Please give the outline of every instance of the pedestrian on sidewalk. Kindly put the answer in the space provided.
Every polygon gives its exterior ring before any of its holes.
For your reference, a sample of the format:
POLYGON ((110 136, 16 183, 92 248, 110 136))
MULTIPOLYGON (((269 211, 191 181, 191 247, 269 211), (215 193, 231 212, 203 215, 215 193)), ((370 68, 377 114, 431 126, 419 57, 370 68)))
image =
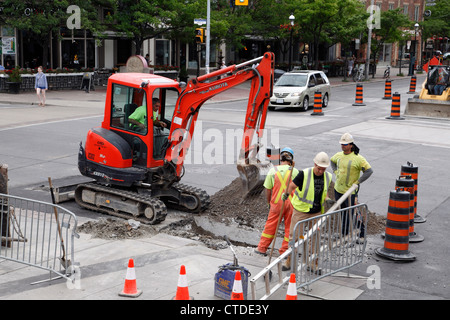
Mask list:
POLYGON ((354 55, 348 60, 348 76, 350 77, 352 74, 352 72, 356 58, 354 55))
POLYGON ((39 106, 45 107, 46 98, 45 93, 48 88, 48 84, 47 81, 46 76, 43 72, 43 70, 42 66, 38 66, 38 72, 35 76, 35 87, 39 102, 39 106))
POLYGON ((259 254, 266 255, 267 250, 271 243, 275 241, 277 230, 278 221, 281 217, 284 221, 285 234, 279 253, 282 254, 288 249, 289 233, 293 208, 291 202, 282 200, 282 194, 285 193, 289 183, 289 170, 292 166, 291 180, 295 178, 299 172, 294 166, 294 151, 290 148, 286 147, 281 151, 280 158, 280 165, 276 166, 269 171, 264 183, 266 197, 269 209, 269 214, 263 231, 257 248, 254 251, 259 254), (284 201, 283 213, 281 211, 284 201))
MULTIPOLYGON (((287 192, 283 194, 282 199, 286 199, 293 190, 294 194, 291 201, 293 206, 293 212, 291 222, 289 237, 290 242, 294 237, 294 227, 298 222, 319 216, 325 212, 324 205, 327 198, 328 190, 333 187, 332 174, 325 171, 330 164, 329 156, 324 152, 319 152, 313 160, 314 166, 303 170, 293 179, 288 188, 287 192)), ((307 261, 310 256, 314 254, 318 255, 318 244, 316 240, 316 236, 312 235, 310 240, 310 250, 307 249, 307 241, 304 242, 303 262, 308 264, 308 271, 318 274, 322 274, 319 266, 317 257, 311 261, 307 261)), ((289 270, 291 262, 289 255, 282 268, 283 272, 289 270)), ((315 220, 306 221, 307 225, 299 230, 310 230, 315 222, 315 220)), ((301 235, 296 234, 294 239, 298 239, 301 235)))
MULTIPOLYGON (((340 141, 342 151, 337 153, 331 157, 331 167, 336 176, 335 191, 334 189, 336 202, 353 184, 360 184, 369 178, 373 172, 371 166, 363 156, 359 154, 359 149, 354 143, 354 139, 350 133, 345 133, 341 136, 340 141), (361 171, 364 173, 360 176, 361 171)), ((354 221, 355 210, 351 210, 351 214, 349 214, 349 210, 342 211, 342 227, 341 232, 344 237, 348 236, 350 221, 354 221)), ((361 221, 356 224, 356 228, 359 229, 359 238, 357 239, 357 243, 363 243, 365 235, 365 224, 361 221)), ((357 190, 341 204, 341 209, 355 205, 357 190)))

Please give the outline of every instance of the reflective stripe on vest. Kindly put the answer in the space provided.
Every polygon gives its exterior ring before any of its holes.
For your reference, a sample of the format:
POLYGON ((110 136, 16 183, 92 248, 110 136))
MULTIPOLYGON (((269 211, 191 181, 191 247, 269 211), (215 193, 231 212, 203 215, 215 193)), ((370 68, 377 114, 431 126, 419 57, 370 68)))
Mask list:
MULTIPOLYGON (((279 172, 277 167, 275 167, 275 174, 278 178, 279 181, 281 185, 277 195, 276 196, 274 201, 275 205, 280 199, 282 195, 287 189, 287 182, 289 175, 288 176, 289 170, 289 168, 286 172, 284 176, 285 177, 282 177, 280 172, 279 172)), ((292 197, 291 194, 290 196, 289 194, 289 201, 292 197)))

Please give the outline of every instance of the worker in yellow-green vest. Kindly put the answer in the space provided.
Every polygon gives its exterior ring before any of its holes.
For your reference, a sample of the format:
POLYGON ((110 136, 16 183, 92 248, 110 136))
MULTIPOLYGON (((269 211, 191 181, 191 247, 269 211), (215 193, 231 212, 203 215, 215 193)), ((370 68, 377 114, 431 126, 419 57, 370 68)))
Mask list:
MULTIPOLYGON (((349 133, 345 133, 341 136, 340 141, 342 151, 337 153, 331 157, 331 167, 336 176, 335 190, 334 190, 336 202, 353 184, 358 184, 358 185, 368 179, 373 173, 371 166, 363 156, 359 154, 359 149, 354 143, 353 136, 349 133)), ((350 220, 355 221, 354 225, 359 232, 359 236, 355 243, 361 244, 364 243, 365 231, 365 227, 363 222, 354 217, 355 213, 353 209, 349 215, 349 210, 346 210, 342 212, 342 234, 345 238, 349 232, 350 220)), ((356 198, 357 190, 351 196, 341 203, 341 209, 356 205, 356 198)))
MULTIPOLYGON (((319 152, 314 159, 314 166, 303 170, 293 179, 288 188, 287 193, 283 194, 283 199, 287 199, 288 195, 294 190, 294 195, 291 200, 293 207, 293 214, 291 219, 290 236, 291 241, 294 237, 294 228, 297 222, 316 217, 324 213, 324 204, 327 197, 328 190, 332 187, 332 174, 325 171, 330 164, 330 160, 328 156, 325 152, 319 152)), ((304 246, 304 253, 303 255, 304 263, 308 263, 308 270, 317 274, 322 274, 318 264, 318 258, 307 261, 309 256, 318 252, 318 250, 314 235, 311 236, 309 255, 306 246, 306 240, 304 246)), ((300 226, 299 233, 311 228, 316 221, 312 220, 307 222, 305 226, 300 226)), ((283 266, 283 271, 290 270, 290 255, 283 266)), ((304 235, 295 233, 295 242, 299 237, 304 235)))
POLYGON ((294 153, 292 149, 287 147, 282 149, 280 155, 280 165, 274 167, 269 170, 264 183, 266 199, 269 207, 269 214, 257 248, 254 251, 259 254, 267 255, 267 250, 270 245, 276 236, 278 224, 281 223, 281 219, 284 220, 284 226, 285 234, 279 251, 280 255, 288 249, 289 233, 293 208, 291 202, 282 200, 282 194, 286 192, 289 182, 297 176, 298 170, 292 167, 295 165, 293 161, 294 157, 294 153), (289 172, 291 168, 293 172, 289 172))

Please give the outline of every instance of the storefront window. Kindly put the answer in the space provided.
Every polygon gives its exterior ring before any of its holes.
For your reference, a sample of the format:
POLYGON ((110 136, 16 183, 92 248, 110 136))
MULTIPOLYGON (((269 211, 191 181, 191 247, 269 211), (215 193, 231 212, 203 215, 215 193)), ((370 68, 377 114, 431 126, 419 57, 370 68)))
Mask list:
POLYGON ((74 33, 72 37, 72 31, 65 28, 61 28, 61 35, 63 36, 63 40, 61 40, 61 66, 64 68, 78 69, 87 68, 93 68, 95 65, 95 41, 91 38, 88 37, 93 35, 83 30, 74 30, 74 33))
POLYGON ((169 65, 170 59, 170 41, 166 39, 156 39, 156 46, 155 51, 156 58, 155 65, 169 65))

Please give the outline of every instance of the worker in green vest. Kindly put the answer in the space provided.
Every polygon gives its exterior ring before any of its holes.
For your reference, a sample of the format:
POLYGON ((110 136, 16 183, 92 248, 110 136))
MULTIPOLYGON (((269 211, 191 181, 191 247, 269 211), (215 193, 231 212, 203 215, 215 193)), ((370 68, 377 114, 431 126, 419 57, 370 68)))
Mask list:
MULTIPOLYGON (((371 166, 365 158, 359 154, 359 148, 355 145, 353 136, 349 133, 344 133, 341 137, 340 142, 342 151, 337 153, 331 157, 331 167, 336 176, 335 191, 334 189, 336 202, 353 184, 360 184, 369 178, 373 172, 371 166)), ((365 235, 365 224, 361 221, 357 221, 357 217, 354 217, 354 210, 346 210, 342 212, 342 236, 346 239, 349 234, 349 229, 354 230, 350 226, 350 221, 356 221, 355 226, 359 231, 359 236, 356 240, 356 243, 363 244, 365 235)), ((356 192, 354 192, 349 198, 345 199, 341 205, 341 209, 356 205, 356 192)), ((350 239, 352 239, 350 234, 350 239)))
MULTIPOLYGON (((330 160, 328 156, 325 152, 319 152, 314 159, 314 166, 301 171, 290 184, 286 193, 283 194, 283 200, 287 199, 289 195, 295 189, 291 202, 293 206, 293 212, 291 220, 290 235, 290 242, 294 237, 294 228, 297 222, 316 217, 324 213, 324 204, 327 197, 328 190, 332 188, 332 174, 325 171, 330 164, 330 160)), ((317 244, 315 240, 316 235, 311 236, 310 250, 306 250, 306 240, 304 246, 303 262, 308 264, 308 270, 317 274, 321 274, 321 270, 318 265, 318 257, 311 259, 307 257, 318 252, 317 244)), ((297 230, 303 234, 303 231, 312 227, 317 220, 313 219, 300 226, 297 230)), ((283 266, 283 271, 290 270, 290 255, 283 266)), ((295 241, 304 235, 295 233, 295 241)))

